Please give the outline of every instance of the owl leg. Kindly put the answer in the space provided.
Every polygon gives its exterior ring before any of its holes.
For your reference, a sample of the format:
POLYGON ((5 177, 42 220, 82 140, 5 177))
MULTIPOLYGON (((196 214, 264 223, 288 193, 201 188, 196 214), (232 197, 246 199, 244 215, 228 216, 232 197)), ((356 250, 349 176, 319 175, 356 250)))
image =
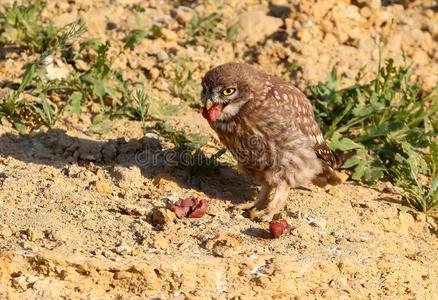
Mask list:
POLYGON ((262 221, 271 221, 274 215, 280 211, 284 205, 289 193, 290 188, 286 182, 282 181, 275 187, 274 193, 272 199, 267 203, 266 207, 257 208, 256 206, 250 210, 249 214, 249 218, 252 220, 258 219, 262 221))
POLYGON ((251 201, 235 205, 234 205, 233 209, 238 210, 246 210, 251 209, 255 207, 259 209, 261 209, 266 208, 270 193, 272 189, 271 188, 267 183, 263 183, 260 191, 255 201, 251 201))

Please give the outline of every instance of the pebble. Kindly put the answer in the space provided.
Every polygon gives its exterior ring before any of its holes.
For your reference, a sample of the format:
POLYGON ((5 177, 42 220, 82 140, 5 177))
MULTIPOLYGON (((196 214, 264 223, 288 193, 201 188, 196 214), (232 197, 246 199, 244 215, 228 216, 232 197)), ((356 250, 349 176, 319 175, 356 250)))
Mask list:
POLYGON ((178 35, 173 31, 166 28, 162 28, 161 31, 164 38, 165 39, 169 41, 173 41, 178 39, 178 35))
POLYGON ((12 236, 13 232, 12 231, 9 227, 5 226, 0 226, 0 236, 4 237, 4 238, 12 236))
POLYGON ((108 194, 112 194, 113 192, 112 188, 107 184, 105 182, 98 180, 100 181, 96 181, 95 186, 95 190, 100 193, 108 194))
POLYGON ((169 224, 170 223, 175 219, 175 214, 169 210, 164 208, 156 208, 152 210, 151 215, 151 222, 153 226, 169 224))
POLYGON ((327 226, 327 222, 326 220, 322 218, 318 218, 310 215, 304 215, 303 220, 310 225, 320 228, 321 230, 325 230, 327 226))
POLYGON ((120 255, 128 255, 132 254, 132 247, 129 246, 125 244, 122 244, 120 245, 114 249, 115 252, 120 255))
POLYGON ((32 228, 27 228, 29 229, 26 229, 25 233, 29 241, 35 241, 40 240, 44 238, 44 234, 41 230, 32 228))
POLYGON ((183 25, 184 25, 190 22, 193 16, 193 11, 191 8, 184 6, 179 6, 176 10, 175 12, 177 21, 183 25))
POLYGON ((154 80, 158 78, 160 74, 160 73, 159 69, 155 68, 151 68, 149 71, 149 75, 150 79, 154 80))
POLYGON ((159 51, 158 50, 157 57, 158 61, 162 62, 168 60, 169 58, 168 54, 163 50, 159 51))

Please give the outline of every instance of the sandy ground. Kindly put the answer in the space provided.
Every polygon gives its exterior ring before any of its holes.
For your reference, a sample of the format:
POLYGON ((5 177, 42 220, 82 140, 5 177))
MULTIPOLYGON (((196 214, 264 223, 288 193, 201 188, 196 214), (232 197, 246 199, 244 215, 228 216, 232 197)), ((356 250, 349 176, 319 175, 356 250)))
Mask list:
MULTIPOLYGON (((232 205, 251 199, 258 189, 245 175, 238 172, 228 154, 221 160, 223 164, 216 172, 193 177, 183 168, 176 167, 167 159, 172 150, 169 142, 152 132, 144 135, 139 122, 115 119, 113 129, 104 136, 86 134, 90 116, 87 112, 79 119, 68 117, 61 120, 51 129, 42 128, 27 135, 20 135, 8 125, 0 126, 0 299, 351 299, 438 299, 438 220, 415 213, 400 204, 400 198, 386 182, 370 188, 349 181, 326 190, 311 186, 296 190, 291 194, 282 215, 292 226, 280 239, 272 239, 265 223, 256 223, 231 210, 232 205), (169 203, 193 195, 210 201, 208 212, 202 219, 178 219, 164 207, 169 203)), ((238 21, 254 26, 254 17, 265 27, 256 31, 242 28, 238 42, 214 41, 212 53, 202 46, 183 44, 185 12, 176 1, 79 1, 50 1, 44 16, 60 26, 81 16, 88 22, 90 35, 110 39, 114 49, 123 46, 121 39, 132 29, 157 23, 169 30, 163 38, 142 42, 133 50, 127 50, 113 59, 113 64, 135 75, 139 71, 148 77, 151 93, 170 103, 178 102, 168 90, 173 75, 172 53, 192 56, 196 80, 211 66, 230 60, 248 61, 271 73, 286 77, 304 89, 310 84, 325 79, 330 68, 334 65, 352 81, 360 69, 371 75, 375 70, 378 56, 376 42, 381 34, 386 34, 388 39, 385 55, 401 60, 403 50, 427 89, 437 80, 437 20, 436 3, 432 1, 413 1, 407 8, 400 5, 379 6, 377 1, 305 1, 270 1, 226 1, 219 9, 232 23, 238 21), (300 68, 292 74, 284 74, 280 63, 297 60, 300 68), (136 12, 132 7, 141 2, 145 9, 143 13, 136 12), (391 16, 398 21, 389 28, 391 16)), ((26 52, 1 52, 0 57, 0 86, 3 92, 9 88, 4 79, 18 83, 20 70, 32 57, 26 52)), ((188 107, 168 121, 178 128, 210 136, 212 145, 220 146, 214 134, 196 110, 188 107)), ((201 12, 213 11, 216 6, 186 0, 186 6, 201 12)), ((75 67, 86 66, 86 60, 79 57, 75 67)))

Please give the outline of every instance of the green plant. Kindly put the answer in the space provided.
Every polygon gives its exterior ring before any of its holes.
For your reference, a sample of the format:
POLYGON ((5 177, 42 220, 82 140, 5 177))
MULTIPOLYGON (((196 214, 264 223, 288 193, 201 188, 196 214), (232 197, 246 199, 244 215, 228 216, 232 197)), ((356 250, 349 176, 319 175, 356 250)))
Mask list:
MULTIPOLYGON (((395 175, 395 183, 405 191, 403 193, 407 201, 411 206, 419 211, 426 213, 432 212, 437 212, 438 208, 438 176, 435 177, 430 184, 429 188, 427 184, 422 183, 419 177, 418 167, 415 162, 409 159, 401 158, 401 166, 403 166, 402 163, 407 163, 409 167, 399 167, 394 170, 395 175)), ((428 182, 430 180, 427 179, 424 181, 428 182)))
MULTIPOLYGON (((5 101, 0 106, 0 115, 6 116, 10 119, 22 129, 26 126, 20 115, 24 107, 27 115, 29 115, 29 107, 33 110, 38 118, 48 125, 53 125, 60 110, 58 107, 47 99, 47 94, 54 91, 63 89, 62 81, 57 80, 53 81, 49 81, 45 79, 46 71, 45 64, 53 59, 53 55, 62 52, 73 41, 79 38, 85 31, 85 25, 82 20, 78 20, 56 31, 56 36, 52 38, 50 43, 40 55, 31 63, 27 65, 23 78, 17 90, 11 92, 7 95, 5 101), (35 103, 30 103, 21 98, 26 89, 32 82, 36 87, 29 93, 39 98, 39 101, 35 103)), ((27 119, 34 119, 27 116, 27 119)))
POLYGON ((129 49, 133 50, 138 43, 142 40, 147 37, 154 39, 162 37, 163 35, 161 27, 153 24, 149 30, 137 29, 131 31, 124 39, 124 49, 130 48, 129 49))
MULTIPOLYGON (((438 87, 432 92, 425 94, 420 91, 420 84, 411 83, 411 69, 407 67, 395 67, 393 62, 390 58, 383 67, 379 67, 378 74, 370 83, 361 84, 359 75, 355 84, 343 89, 337 89, 342 81, 334 69, 331 73, 328 82, 311 87, 312 96, 315 101, 315 113, 320 124, 324 129, 326 137, 332 141, 330 145, 333 150, 345 151, 348 157, 341 167, 353 170, 352 178, 370 184, 384 177, 403 186, 406 191, 425 191, 412 176, 424 176, 429 184, 435 176, 438 167, 437 160, 429 154, 438 148, 436 137, 438 126, 438 87)), ((425 204, 423 211, 430 211, 436 208, 436 202, 431 201, 425 204)), ((423 193, 424 199, 429 199, 423 193)))
POLYGON ((283 69, 282 75, 288 74, 296 72, 299 68, 300 67, 297 60, 293 59, 292 62, 285 62, 283 65, 284 71, 283 69))
POLYGON ((173 95, 182 99, 196 106, 197 101, 199 105, 199 100, 197 100, 199 96, 201 88, 199 84, 193 77, 194 69, 189 66, 192 62, 186 58, 178 57, 176 60, 174 74, 174 83, 171 89, 173 95))
POLYGON ((204 17, 200 16, 198 12, 194 11, 191 21, 187 23, 188 35, 191 37, 199 37, 201 36, 209 40, 213 38, 221 38, 225 37, 224 29, 219 26, 219 25, 224 19, 223 15, 216 13, 212 13, 204 17))
POLYGON ((41 13, 45 6, 45 2, 41 0, 32 1, 28 0, 25 6, 18 5, 15 1, 11 7, 7 8, 5 13, 0 15, 0 40, 6 44, 17 44, 23 47, 31 49, 39 53, 44 52, 54 41, 58 33, 58 29, 51 24, 43 24, 41 20, 41 13))

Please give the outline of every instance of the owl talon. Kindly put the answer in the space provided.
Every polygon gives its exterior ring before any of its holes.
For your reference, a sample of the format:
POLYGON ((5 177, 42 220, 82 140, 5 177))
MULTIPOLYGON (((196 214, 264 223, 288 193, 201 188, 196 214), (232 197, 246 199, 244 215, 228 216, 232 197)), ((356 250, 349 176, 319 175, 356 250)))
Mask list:
POLYGON ((272 220, 273 216, 271 213, 267 212, 267 210, 265 209, 259 210, 255 208, 253 208, 249 211, 248 216, 252 221, 265 222, 269 222, 272 220))

